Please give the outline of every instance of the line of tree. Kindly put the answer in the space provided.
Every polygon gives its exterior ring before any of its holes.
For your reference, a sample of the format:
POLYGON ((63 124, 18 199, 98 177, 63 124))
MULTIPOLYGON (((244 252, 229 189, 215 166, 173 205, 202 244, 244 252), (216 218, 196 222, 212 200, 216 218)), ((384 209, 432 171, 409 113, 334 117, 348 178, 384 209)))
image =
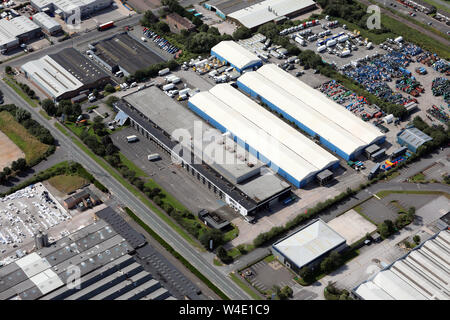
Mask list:
POLYGON ((43 108, 49 116, 61 117, 63 114, 67 116, 66 120, 75 121, 78 116, 82 113, 81 105, 77 103, 73 104, 70 100, 61 100, 56 104, 50 99, 46 99, 41 102, 42 109, 43 108))

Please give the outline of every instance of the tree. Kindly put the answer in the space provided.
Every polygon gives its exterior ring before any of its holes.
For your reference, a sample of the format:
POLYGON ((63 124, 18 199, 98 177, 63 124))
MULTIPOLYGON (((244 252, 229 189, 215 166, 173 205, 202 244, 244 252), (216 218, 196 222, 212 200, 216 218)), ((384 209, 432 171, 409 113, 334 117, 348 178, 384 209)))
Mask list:
POLYGON ((240 27, 234 31, 232 35, 234 40, 236 41, 241 39, 245 39, 251 37, 252 33, 251 30, 243 26, 240 27))
POLYGON ((111 96, 107 98, 105 102, 109 107, 112 107, 114 103, 120 100, 118 97, 114 96, 111 96))
POLYGON ((107 84, 104 89, 106 92, 110 93, 114 93, 116 91, 114 87, 110 84, 107 84))
POLYGON ((42 107, 46 112, 49 116, 53 116, 56 115, 57 111, 57 108, 54 102, 50 99, 44 99, 41 104, 42 107))
POLYGON ((233 260, 232 258, 224 248, 220 245, 217 249, 217 256, 222 262, 227 264, 231 262, 233 260))
POLYGON ((12 172, 10 168, 9 167, 5 167, 3 170, 3 173, 7 176, 9 176, 12 172))
POLYGON ((25 171, 23 170, 27 169, 27 164, 25 159, 24 158, 20 158, 17 160, 12 162, 11 167, 12 170, 15 171, 25 171))
POLYGON ((309 282, 313 277, 313 270, 310 268, 306 266, 299 271, 300 278, 301 277, 304 281, 309 282))
POLYGON ((420 243, 421 239, 419 235, 415 235, 413 238, 413 240, 416 244, 417 245, 420 243))
POLYGON ((223 244, 224 240, 224 236, 222 232, 218 230, 214 229, 207 229, 202 232, 202 233, 199 238, 199 240, 205 248, 210 249, 210 240, 212 240, 212 249, 213 249, 222 244, 223 244))
POLYGON ((5 73, 8 74, 12 74, 12 67, 8 65, 8 66, 5 67, 5 73))
POLYGON ((24 109, 19 108, 16 110, 15 119, 20 123, 21 123, 26 120, 31 118, 31 113, 24 109))

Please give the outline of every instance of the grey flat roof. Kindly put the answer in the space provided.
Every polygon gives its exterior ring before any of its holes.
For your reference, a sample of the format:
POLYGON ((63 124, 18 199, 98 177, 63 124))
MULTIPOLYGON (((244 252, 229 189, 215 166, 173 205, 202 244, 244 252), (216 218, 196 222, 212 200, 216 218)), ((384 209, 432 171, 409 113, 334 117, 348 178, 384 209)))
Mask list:
POLYGON ((211 0, 206 3, 214 7, 219 10, 226 15, 245 8, 250 6, 261 2, 265 0, 211 0))
POLYGON ((110 77, 101 69, 91 61, 79 52, 73 48, 66 48, 54 54, 50 54, 49 56, 74 76, 81 82, 86 85, 89 84, 94 83, 102 79, 110 77))
POLYGON ((331 171, 327 169, 322 171, 318 174, 317 173, 317 178, 321 180, 323 180, 333 175, 333 171, 332 173, 331 171))
POLYGON ((364 150, 371 155, 375 152, 381 149, 380 148, 378 145, 374 144, 371 145, 364 150))
POLYGON ((94 53, 100 58, 112 66, 118 65, 131 74, 133 74, 137 71, 148 67, 153 64, 159 63, 165 61, 159 56, 144 45, 140 43, 125 33, 123 34, 119 34, 99 42, 94 47, 98 50, 94 53))
POLYGON ((238 184, 239 188, 255 201, 255 202, 260 203, 272 197, 277 194, 281 194, 290 190, 290 185, 283 180, 279 178, 276 174, 269 169, 265 167, 261 169, 261 175, 256 178, 246 181, 242 183, 238 184))
POLYGON ((403 140, 406 143, 413 146, 413 147, 417 148, 424 144, 425 143, 432 140, 432 138, 416 128, 408 128, 410 129, 405 129, 401 134, 400 132, 399 138, 403 140))
MULTIPOLYGON (((236 148, 233 152, 223 149, 223 145, 216 144, 216 150, 222 149, 224 157, 224 161, 219 162, 213 160, 207 156, 203 156, 203 161, 216 171, 222 175, 257 203, 267 199, 283 190, 290 188, 289 185, 276 175, 265 176, 256 174, 256 178, 249 177, 250 181, 244 181, 240 182, 238 179, 247 175, 255 176, 254 172, 262 170, 266 168, 264 164, 247 152, 240 146, 235 143, 229 138, 224 138, 227 144, 229 139, 233 145, 228 146, 236 148), (251 167, 244 161, 238 159, 238 154, 245 154, 248 162, 255 164, 251 167), (234 158, 233 162, 229 163, 225 160, 232 159, 234 158)), ((186 129, 194 138, 194 123, 201 123, 203 136, 208 137, 215 136, 223 136, 221 132, 210 125, 189 109, 170 98, 155 86, 153 86, 124 97, 124 100, 132 105, 166 132, 170 133, 180 129, 186 129)), ((210 142, 207 141, 202 148, 210 142)))
POLYGON ((323 255, 347 242, 345 239, 320 219, 318 219, 303 227, 294 233, 276 242, 272 247, 295 264, 300 268, 312 262, 323 255))

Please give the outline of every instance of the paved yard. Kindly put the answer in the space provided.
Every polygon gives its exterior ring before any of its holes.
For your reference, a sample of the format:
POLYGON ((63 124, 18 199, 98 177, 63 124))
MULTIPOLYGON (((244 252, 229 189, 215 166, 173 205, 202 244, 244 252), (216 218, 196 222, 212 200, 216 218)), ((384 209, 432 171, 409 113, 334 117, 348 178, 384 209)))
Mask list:
POLYGON ((390 220, 394 221, 397 217, 397 212, 390 206, 385 205, 385 203, 375 198, 372 198, 360 205, 362 211, 369 219, 378 224, 382 223, 385 220, 390 220))
POLYGON ((375 231, 377 227, 352 209, 344 214, 328 222, 328 225, 346 239, 348 245, 350 245, 364 237, 368 233, 375 231))
POLYGON ((290 286, 291 287, 297 284, 293 279, 293 274, 283 265, 279 261, 275 260, 268 262, 262 260, 248 268, 243 271, 244 275, 248 270, 253 274, 248 277, 249 281, 258 289, 263 292, 270 290, 276 285, 282 288, 286 286, 290 286))

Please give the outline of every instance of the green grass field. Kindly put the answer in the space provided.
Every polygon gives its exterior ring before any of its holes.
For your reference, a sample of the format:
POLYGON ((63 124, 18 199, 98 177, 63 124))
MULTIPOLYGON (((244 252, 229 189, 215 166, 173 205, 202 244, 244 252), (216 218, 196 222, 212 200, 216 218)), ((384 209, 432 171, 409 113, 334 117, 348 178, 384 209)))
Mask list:
POLYGON ((148 176, 142 169, 137 166, 131 161, 127 158, 121 153, 119 153, 119 158, 120 156, 121 161, 124 165, 128 167, 128 169, 133 171, 136 172, 136 176, 139 177, 148 177, 148 176))
POLYGON ((260 296, 245 283, 241 280, 239 276, 238 276, 234 273, 230 273, 230 277, 238 286, 255 300, 262 300, 262 297, 260 296))
POLYGON ((65 193, 69 193, 75 191, 80 188, 89 183, 89 181, 79 176, 75 175, 60 175, 52 177, 48 180, 51 185, 59 191, 65 193))
POLYGON ((5 111, 0 112, 0 127, 1 131, 7 135, 25 154, 25 160, 29 163, 37 159, 48 150, 49 146, 41 142, 36 138, 29 133, 23 126, 19 124, 9 112, 5 111))

